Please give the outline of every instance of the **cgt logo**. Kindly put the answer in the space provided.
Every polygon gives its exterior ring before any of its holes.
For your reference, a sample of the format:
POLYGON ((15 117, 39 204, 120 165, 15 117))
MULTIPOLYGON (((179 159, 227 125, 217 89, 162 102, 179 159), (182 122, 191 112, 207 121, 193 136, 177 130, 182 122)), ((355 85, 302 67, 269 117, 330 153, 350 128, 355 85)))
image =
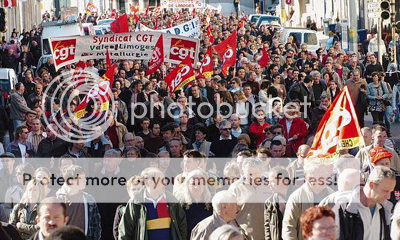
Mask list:
POLYGON ((57 65, 67 61, 73 60, 75 57, 76 39, 72 39, 68 40, 64 40, 56 41, 52 42, 53 52, 54 58, 56 62, 57 65))
POLYGON ((190 58, 194 60, 195 59, 196 47, 196 42, 173 38, 171 38, 171 43, 170 54, 169 58, 172 60, 181 61, 187 57, 190 54, 190 58))

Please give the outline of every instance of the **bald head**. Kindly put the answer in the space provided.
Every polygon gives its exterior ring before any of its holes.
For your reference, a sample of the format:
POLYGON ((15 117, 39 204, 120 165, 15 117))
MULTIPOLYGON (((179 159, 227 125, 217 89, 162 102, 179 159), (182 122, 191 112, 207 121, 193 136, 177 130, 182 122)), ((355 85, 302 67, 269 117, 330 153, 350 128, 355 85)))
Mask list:
POLYGON ((360 184, 361 180, 361 175, 359 171, 355 169, 344 169, 338 178, 338 188, 339 192, 350 191, 352 191, 356 186, 360 184))
POLYGON ((310 150, 310 146, 304 144, 302 145, 298 148, 297 155, 299 164, 302 166, 304 165, 304 160, 308 154, 310 150))

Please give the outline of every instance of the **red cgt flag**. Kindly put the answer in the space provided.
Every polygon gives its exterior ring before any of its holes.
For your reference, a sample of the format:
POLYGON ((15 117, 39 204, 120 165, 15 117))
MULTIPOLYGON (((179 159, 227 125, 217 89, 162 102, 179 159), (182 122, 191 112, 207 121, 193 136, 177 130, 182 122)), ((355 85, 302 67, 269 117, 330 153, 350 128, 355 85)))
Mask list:
POLYGON ((210 78, 212 74, 212 61, 211 63, 212 57, 212 47, 210 46, 207 51, 206 56, 205 54, 203 61, 202 59, 201 65, 197 71, 197 76, 199 77, 210 78))
POLYGON ((148 68, 146 72, 146 75, 149 75, 156 71, 157 69, 161 67, 161 66, 164 61, 163 39, 163 35, 161 33, 160 36, 156 43, 156 44, 153 50, 152 57, 148 65, 148 68))
POLYGON ((129 32, 129 29, 127 16, 128 15, 124 14, 122 15, 112 22, 111 21, 110 27, 111 31, 115 33, 125 33, 129 32))
POLYGON ((76 109, 74 116, 77 120, 85 116, 86 112, 86 107, 90 100, 98 99, 101 105, 100 108, 100 112, 107 110, 109 107, 110 94, 113 82, 115 65, 114 65, 109 68, 108 68, 106 72, 96 84, 90 89, 76 109))
POLYGON ((363 137, 361 133, 355 109, 351 99, 349 91, 346 85, 339 96, 335 99, 322 118, 317 130, 312 147, 305 161, 318 161, 326 165, 334 164, 334 159, 339 156, 339 150, 344 149, 350 149, 359 146, 363 146, 365 145, 363 137))
POLYGON ((262 57, 258 60, 258 64, 262 67, 260 68, 263 68, 268 65, 269 59, 270 61, 269 55, 265 47, 265 45, 262 50, 262 57))
POLYGON ((214 38, 212 34, 211 25, 210 23, 207 27, 206 33, 207 37, 208 35, 209 41, 211 44, 212 45, 213 45, 215 40, 214 39, 214 38))
POLYGON ((185 59, 172 70, 164 79, 164 80, 168 85, 171 93, 173 93, 178 90, 182 88, 186 85, 191 82, 195 79, 195 76, 192 65, 192 60, 189 54, 185 59))
POLYGON ((228 67, 233 65, 235 64, 236 56, 236 43, 237 39, 236 35, 236 31, 234 31, 228 38, 217 45, 214 48, 218 55, 223 61, 222 72, 224 76, 226 76, 228 67))

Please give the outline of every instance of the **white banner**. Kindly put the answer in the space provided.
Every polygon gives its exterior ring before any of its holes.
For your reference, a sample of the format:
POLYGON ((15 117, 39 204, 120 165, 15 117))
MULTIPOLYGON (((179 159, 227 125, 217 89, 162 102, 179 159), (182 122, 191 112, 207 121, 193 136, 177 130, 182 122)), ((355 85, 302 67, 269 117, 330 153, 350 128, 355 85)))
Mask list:
POLYGON ((49 38, 50 44, 56 70, 69 64, 77 62, 80 60, 85 61, 91 59, 104 59, 106 55, 106 49, 109 48, 110 59, 122 60, 126 59, 133 60, 150 60, 152 55, 153 49, 160 35, 163 34, 164 56, 165 61, 175 64, 179 63, 189 55, 193 59, 193 63, 196 64, 198 60, 199 43, 199 39, 185 37, 157 32, 132 32, 123 34, 112 34, 93 36, 76 36, 64 38, 49 38))
POLYGON ((140 31, 154 31, 161 32, 169 34, 173 34, 182 36, 186 37, 199 38, 201 33, 200 26, 200 21, 198 17, 197 17, 189 21, 181 24, 174 27, 168 28, 169 29, 155 30, 151 29, 142 24, 140 24, 140 31))
POLYGON ((204 8, 205 6, 205 0, 161 0, 161 8, 204 8))

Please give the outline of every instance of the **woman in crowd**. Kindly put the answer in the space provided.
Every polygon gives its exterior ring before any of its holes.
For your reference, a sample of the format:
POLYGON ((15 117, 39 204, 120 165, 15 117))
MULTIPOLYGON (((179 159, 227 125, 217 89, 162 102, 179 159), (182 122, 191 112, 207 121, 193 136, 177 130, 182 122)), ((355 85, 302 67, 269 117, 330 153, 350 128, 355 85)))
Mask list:
POLYGON ((50 183, 51 185, 51 177, 52 177, 50 172, 47 168, 43 167, 38 167, 40 168, 37 168, 34 174, 34 176, 38 182, 39 181, 42 184, 44 188, 45 196, 43 197, 55 197, 55 192, 54 190, 49 188, 50 187, 56 187, 54 186, 49 186, 50 183))
POLYGON ((265 122, 265 115, 263 109, 262 110, 261 108, 256 110, 256 122, 251 124, 249 128, 249 131, 252 137, 254 146, 257 147, 258 147, 260 143, 262 143, 265 138, 265 134, 264 130, 269 124, 265 122))
POLYGON ((300 224, 302 228, 303 235, 306 240, 319 240, 317 239, 336 240, 336 234, 335 215, 331 209, 325 206, 315 206, 306 210, 301 216, 300 220, 300 224))
POLYGON ((23 239, 28 239, 37 231, 35 219, 37 215, 37 209, 38 205, 45 195, 44 189, 43 185, 39 182, 35 180, 31 180, 27 185, 24 193, 19 204, 15 205, 11 214, 10 217, 9 223, 15 226, 17 230, 20 234, 23 239))
POLYGON ((372 82, 368 84, 366 94, 369 104, 369 110, 371 113, 374 122, 383 122, 384 115, 385 109, 386 111, 385 101, 389 95, 389 92, 385 84, 380 83, 379 80, 379 73, 377 72, 373 72, 372 75, 372 82))
POLYGON ((120 168, 124 170, 126 172, 130 174, 140 174, 140 173, 143 169, 143 163, 141 158, 140 151, 137 147, 133 146, 127 146, 126 148, 125 146, 123 153, 123 157, 124 157, 120 164, 120 168))
POLYGON ((4 207, 7 214, 9 215, 15 204, 19 203, 24 192, 25 187, 24 182, 24 175, 27 176, 33 176, 35 170, 33 166, 30 164, 19 164, 15 169, 15 177, 16 181, 15 182, 12 186, 8 188, 5 194, 5 203, 6 201, 5 207, 4 207))
POLYGON ((203 171, 199 169, 193 171, 189 173, 175 194, 175 196, 182 206, 185 211, 186 215, 187 225, 187 239, 189 240, 192 230, 199 222, 208 217, 212 215, 213 211, 211 204, 212 197, 209 189, 207 184, 208 174, 203 171))
POLYGON ((231 89, 230 87, 229 91, 231 94, 235 94, 236 92, 241 90, 242 84, 239 78, 235 77, 233 79, 232 77, 231 84, 231 89))
POLYGON ((248 101, 243 92, 244 91, 239 91, 234 94, 235 101, 235 113, 239 115, 240 121, 240 127, 245 128, 243 129, 248 130, 249 126, 249 124, 251 124, 251 115, 252 104, 248 101))
POLYGON ((283 85, 281 80, 282 80, 280 75, 279 74, 276 74, 272 75, 272 83, 271 87, 275 87, 277 89, 278 93, 278 97, 281 98, 282 101, 285 101, 287 93, 286 94, 286 89, 284 85, 283 85))
POLYGON ((208 142, 206 139, 208 131, 206 127, 202 126, 198 126, 194 131, 195 139, 194 143, 192 145, 193 149, 203 153, 204 155, 208 157, 213 156, 212 152, 210 150, 211 146, 211 142, 208 142))

